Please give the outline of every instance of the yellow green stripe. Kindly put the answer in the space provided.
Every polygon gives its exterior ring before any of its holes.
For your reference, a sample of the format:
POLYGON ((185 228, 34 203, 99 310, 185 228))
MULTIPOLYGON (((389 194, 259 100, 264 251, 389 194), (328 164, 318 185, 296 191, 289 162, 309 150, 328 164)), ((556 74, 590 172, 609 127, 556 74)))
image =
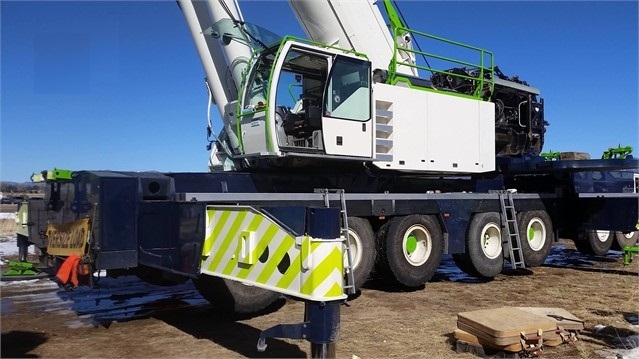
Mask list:
POLYGON ((338 247, 336 247, 314 268, 307 279, 302 285, 300 292, 303 294, 311 295, 315 287, 319 285, 336 269, 342 269, 343 263, 343 259, 342 254, 338 247))
POLYGON ((344 294, 342 286, 339 285, 339 283, 334 283, 332 287, 323 295, 324 298, 331 297, 340 297, 344 294))
MULTIPOLYGON (((238 233, 240 226, 249 212, 247 210, 243 210, 238 213, 227 233, 226 237, 222 241, 222 242, 214 254, 213 260, 209 266, 209 270, 213 271, 217 268, 224 256, 228 248, 235 238, 238 233)), ((212 238, 216 241, 218 241, 217 235, 216 237, 212 238)))
MULTIPOLYGON (((265 219, 258 214, 254 214, 253 218, 246 229, 241 230, 253 231, 253 232, 257 230, 263 221, 265 219)), ((222 271, 222 273, 230 275, 236 266, 237 262, 237 258, 232 259, 234 260, 229 260, 228 262, 222 271)), ((232 242, 235 242, 236 245, 239 245, 240 236, 240 230, 238 229, 235 234, 231 239, 232 242)), ((259 232, 257 235, 259 236, 259 232)))
MULTIPOLYGON (((266 283, 276 269, 278 265, 288 250, 294 246, 295 242, 294 238, 287 233, 278 247, 271 257, 274 260, 269 260, 258 277, 256 281, 260 283, 266 283)), ((289 271, 290 269, 293 267, 289 267, 289 271)))
POLYGON ((213 225, 214 227, 212 233, 206 238, 203 249, 204 256, 210 252, 214 242, 217 237, 218 237, 221 230, 228 219, 229 215, 230 215, 230 211, 222 211, 220 217, 215 221, 215 215, 220 212, 213 210, 209 211, 211 220, 210 219, 210 223, 214 221, 213 225))
MULTIPOLYGON (((254 250, 254 255, 258 258, 262 254, 264 250, 277 234, 279 230, 279 227, 271 223, 270 223, 263 235, 259 235, 260 237, 255 249, 254 250)), ((246 279, 258 266, 249 266, 245 267, 242 267, 236 276, 242 279, 246 279)))
POLYGON ((302 269, 301 267, 301 263, 303 259, 304 250, 306 241, 310 241, 310 237, 305 237, 303 240, 301 249, 299 254, 291 264, 289 269, 280 279, 276 285, 276 287, 281 288, 289 288, 293 280, 300 274, 302 269))

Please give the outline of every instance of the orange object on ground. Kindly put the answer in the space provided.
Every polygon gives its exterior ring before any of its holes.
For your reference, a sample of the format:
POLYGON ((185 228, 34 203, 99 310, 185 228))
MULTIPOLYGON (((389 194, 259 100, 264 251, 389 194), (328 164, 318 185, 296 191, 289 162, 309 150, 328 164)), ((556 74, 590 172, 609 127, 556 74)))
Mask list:
POLYGON ((78 286, 79 283, 77 269, 78 271, 78 265, 80 261, 80 257, 75 254, 71 254, 63 263, 57 273, 56 277, 62 284, 66 284, 70 281, 74 286, 78 286))

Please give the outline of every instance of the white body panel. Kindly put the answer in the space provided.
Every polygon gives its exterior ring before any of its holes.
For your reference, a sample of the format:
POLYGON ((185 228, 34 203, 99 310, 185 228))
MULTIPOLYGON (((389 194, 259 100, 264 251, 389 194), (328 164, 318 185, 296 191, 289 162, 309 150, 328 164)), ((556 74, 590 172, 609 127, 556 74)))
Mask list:
POLYGON ((376 132, 376 158, 381 159, 392 158, 392 160, 373 162, 378 168, 410 171, 476 173, 493 171, 495 164, 494 103, 479 101, 455 96, 383 84, 374 84, 374 95, 377 111, 385 112, 384 116, 378 116, 375 124, 384 130, 376 132), (382 123, 382 118, 391 120, 382 123))
POLYGON ((265 112, 259 112, 250 117, 245 117, 241 125, 241 137, 242 135, 244 153, 251 156, 266 154, 269 150, 266 144, 266 132, 267 134, 265 118, 265 112))
POLYGON ((354 121, 335 118, 331 118, 323 117, 322 122, 323 138, 326 154, 332 155, 351 156, 358 156, 372 158, 372 138, 373 128, 371 120, 364 122, 354 121))
MULTIPOLYGON (((373 68, 387 69, 393 55, 393 40, 390 32, 374 0, 289 0, 289 4, 309 39, 318 42, 364 53, 373 64, 373 68)), ((397 72, 416 76, 416 69, 399 66, 397 72)))

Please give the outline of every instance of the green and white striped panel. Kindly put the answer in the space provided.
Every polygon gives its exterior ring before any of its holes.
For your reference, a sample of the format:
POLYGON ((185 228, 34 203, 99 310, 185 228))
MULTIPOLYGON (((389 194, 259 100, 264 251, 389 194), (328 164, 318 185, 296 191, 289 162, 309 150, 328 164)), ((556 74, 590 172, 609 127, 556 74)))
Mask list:
POLYGON ((343 292, 343 240, 339 238, 333 239, 316 239, 306 236, 294 237, 271 219, 252 207, 242 206, 208 206, 206 234, 202 256, 201 273, 235 280, 300 298, 318 301, 338 300, 346 297, 343 292))

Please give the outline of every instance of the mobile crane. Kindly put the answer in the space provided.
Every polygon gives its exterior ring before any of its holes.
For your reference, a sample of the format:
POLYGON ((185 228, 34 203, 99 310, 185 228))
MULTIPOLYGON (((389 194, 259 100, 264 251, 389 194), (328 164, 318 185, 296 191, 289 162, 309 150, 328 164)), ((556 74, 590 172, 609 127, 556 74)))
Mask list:
POLYGON ((418 287, 433 277, 443 253, 451 254, 461 269, 476 276, 495 277, 508 261, 513 268, 542 265, 557 235, 576 239, 579 232, 593 230, 632 231, 638 217, 635 183, 622 178, 599 181, 593 187, 594 175, 639 167, 636 158, 574 161, 547 161, 540 156, 546 124, 540 91, 518 79, 506 77, 495 67, 491 51, 446 40, 408 28, 389 1, 382 1, 391 25, 389 32, 374 1, 303 1, 291 3, 310 40, 278 36, 244 21, 237 2, 178 0, 201 60, 211 98, 220 113, 224 128, 211 140, 210 173, 162 173, 105 171, 43 172, 49 187, 44 201, 29 204, 29 240, 53 255, 66 258, 70 245, 77 242, 82 265, 112 271, 129 268, 146 280, 167 282, 193 279, 204 297, 231 311, 252 312, 272 304, 280 293, 321 301, 343 300, 342 288, 352 291, 366 280, 373 268, 407 287, 418 287), (415 38, 424 37, 466 49, 475 55, 475 62, 456 60, 414 49, 415 38), (438 68, 418 64, 421 56, 452 62, 455 66, 438 68), (324 276, 304 276, 326 262, 331 264, 316 271, 324 276), (342 270, 348 274, 346 283, 342 283, 342 270))

